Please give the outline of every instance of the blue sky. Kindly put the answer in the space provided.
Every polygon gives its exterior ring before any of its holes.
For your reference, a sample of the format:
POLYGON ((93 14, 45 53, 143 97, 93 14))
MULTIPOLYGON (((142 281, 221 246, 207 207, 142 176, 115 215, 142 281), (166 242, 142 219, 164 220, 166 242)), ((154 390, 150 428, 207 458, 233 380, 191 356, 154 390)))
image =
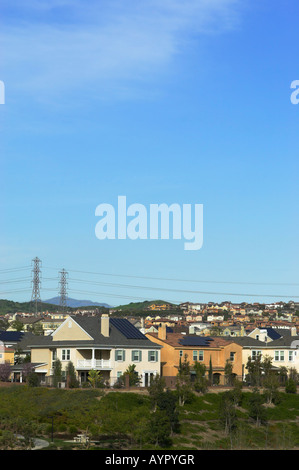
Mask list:
POLYGON ((42 299, 58 294, 58 272, 62 267, 69 271, 69 296, 117 305, 140 299, 163 299, 171 301, 251 301, 298 300, 298 139, 299 107, 290 103, 291 81, 299 79, 297 53, 299 8, 296 1, 268 0, 188 0, 109 1, 57 0, 1 1, 1 53, 0 78, 5 84, 5 105, 0 105, 1 197, 1 298, 29 300, 31 270, 18 271, 18 267, 29 266, 36 255, 42 260, 42 299), (126 195, 128 203, 204 204, 204 244, 199 251, 184 251, 183 240, 98 240, 95 236, 95 208, 100 202, 116 205, 118 195, 126 195))

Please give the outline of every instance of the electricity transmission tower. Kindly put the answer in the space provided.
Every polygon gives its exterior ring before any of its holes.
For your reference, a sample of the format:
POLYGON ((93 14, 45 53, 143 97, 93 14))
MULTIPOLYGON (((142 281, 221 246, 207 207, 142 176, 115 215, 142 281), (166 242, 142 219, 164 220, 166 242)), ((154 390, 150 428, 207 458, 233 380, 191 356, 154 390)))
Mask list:
POLYGON ((60 307, 63 312, 67 306, 67 280, 68 272, 63 269, 59 272, 60 276, 60 282, 59 280, 60 290, 59 292, 60 296, 60 307))
POLYGON ((35 304, 35 313, 37 316, 37 306, 38 302, 41 302, 40 293, 40 283, 41 285, 40 276, 41 272, 40 268, 41 260, 37 257, 32 260, 33 264, 33 267, 32 271, 33 275, 32 284, 32 296, 31 301, 36 303, 35 304))

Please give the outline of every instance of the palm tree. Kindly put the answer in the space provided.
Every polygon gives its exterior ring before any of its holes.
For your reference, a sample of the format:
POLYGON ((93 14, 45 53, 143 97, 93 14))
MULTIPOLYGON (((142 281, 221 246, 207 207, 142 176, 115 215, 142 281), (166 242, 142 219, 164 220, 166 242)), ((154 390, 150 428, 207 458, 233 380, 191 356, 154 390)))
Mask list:
POLYGON ((92 369, 89 372, 88 376, 88 380, 90 384, 93 388, 96 388, 100 381, 101 376, 100 371, 99 371, 92 369))

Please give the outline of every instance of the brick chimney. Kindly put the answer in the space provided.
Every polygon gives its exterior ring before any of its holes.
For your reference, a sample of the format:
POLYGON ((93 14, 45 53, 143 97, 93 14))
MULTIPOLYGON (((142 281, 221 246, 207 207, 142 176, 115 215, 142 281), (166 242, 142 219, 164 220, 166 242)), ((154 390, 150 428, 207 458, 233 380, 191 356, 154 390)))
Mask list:
POLYGON ((296 336, 297 334, 297 328, 295 327, 291 327, 291 336, 296 336))
POLYGON ((158 329, 158 338, 162 340, 166 340, 167 338, 166 325, 167 324, 163 323, 162 324, 158 329))
POLYGON ((109 337, 109 316, 106 314, 102 314, 101 319, 101 334, 106 337, 109 337))

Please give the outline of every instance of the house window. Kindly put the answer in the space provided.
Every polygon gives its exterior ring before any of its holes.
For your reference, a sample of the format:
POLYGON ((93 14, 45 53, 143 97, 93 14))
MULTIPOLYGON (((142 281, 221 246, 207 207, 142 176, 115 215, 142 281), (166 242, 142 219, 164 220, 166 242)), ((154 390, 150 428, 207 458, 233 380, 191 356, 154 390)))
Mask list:
POLYGON ((142 351, 138 350, 133 350, 132 353, 132 361, 135 362, 140 362, 142 359, 142 351))
POLYGON ((259 335, 256 335, 256 340, 259 340, 259 335))
POLYGON ((291 361, 292 362, 294 358, 293 353, 293 351, 289 351, 289 361, 291 361))
POLYGON ((117 379, 119 379, 122 375, 122 371, 117 371, 117 379))
POLYGON ((237 353, 233 352, 230 352, 230 361, 233 362, 234 362, 235 354, 237 353))
POLYGON ((254 360, 259 356, 261 356, 261 351, 252 350, 252 354, 251 356, 252 360, 254 360))
POLYGON ((198 361, 203 361, 204 359, 204 354, 203 350, 199 350, 198 353, 198 361))
POLYGON ((284 361, 284 351, 278 351, 280 350, 276 351, 275 352, 274 360, 277 361, 284 361))
POLYGON ((63 349, 62 352, 62 361, 69 361, 70 359, 70 350, 68 349, 63 349))
POLYGON ((158 360, 158 351, 148 351, 148 361, 151 362, 157 362, 158 360))
POLYGON ((179 352, 179 357, 182 358, 183 356, 183 352, 181 349, 179 352))
POLYGON ((52 352, 52 368, 54 368, 55 362, 57 359, 57 351, 55 348, 52 352))
POLYGON ((193 361, 197 361, 197 351, 193 351, 193 361))
POLYGON ((116 350, 115 353, 115 360, 118 361, 125 361, 125 350, 116 350))

